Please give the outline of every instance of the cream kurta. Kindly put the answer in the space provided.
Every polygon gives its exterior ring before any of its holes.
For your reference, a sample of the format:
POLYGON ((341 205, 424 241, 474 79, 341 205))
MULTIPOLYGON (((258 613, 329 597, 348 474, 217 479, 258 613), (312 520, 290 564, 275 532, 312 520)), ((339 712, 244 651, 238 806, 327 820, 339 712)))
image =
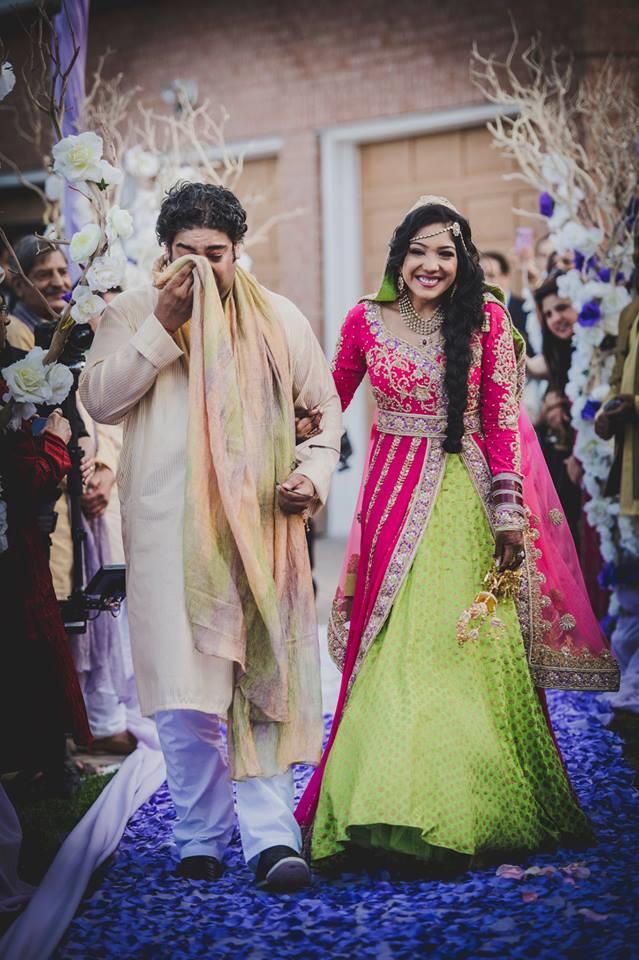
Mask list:
MULTIPOLYGON (((118 478, 127 569, 128 607, 134 667, 142 713, 149 715, 162 710, 184 708, 225 715, 232 699, 233 663, 201 653, 194 648, 185 608, 182 541, 188 407, 188 377, 181 350, 153 313, 158 294, 151 286, 123 293, 113 300, 103 315, 80 381, 80 397, 91 416, 101 423, 124 423, 124 436, 118 478)), ((320 407, 323 412, 322 434, 297 447, 298 471, 312 480, 320 500, 325 502, 331 477, 338 460, 341 431, 341 408, 326 359, 306 319, 288 299, 267 292, 284 330, 290 351, 296 407, 320 407)))

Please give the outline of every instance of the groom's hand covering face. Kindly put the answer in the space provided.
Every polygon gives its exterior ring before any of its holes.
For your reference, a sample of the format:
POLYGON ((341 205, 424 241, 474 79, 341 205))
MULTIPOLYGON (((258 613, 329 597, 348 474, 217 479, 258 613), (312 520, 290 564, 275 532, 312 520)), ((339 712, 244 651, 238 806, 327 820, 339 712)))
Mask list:
POLYGON ((233 243, 228 235, 220 230, 203 227, 182 229, 176 233, 171 246, 170 259, 174 260, 188 254, 201 256, 207 259, 213 272, 219 292, 221 297, 225 297, 231 290, 235 276, 237 253, 237 245, 233 243))

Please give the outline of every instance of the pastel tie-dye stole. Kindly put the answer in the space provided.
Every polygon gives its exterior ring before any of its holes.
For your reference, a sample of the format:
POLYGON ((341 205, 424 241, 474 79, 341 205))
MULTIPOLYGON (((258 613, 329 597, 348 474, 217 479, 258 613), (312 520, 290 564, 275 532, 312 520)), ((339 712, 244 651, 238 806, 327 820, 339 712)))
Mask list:
POLYGON ((286 480, 296 465, 292 373, 285 334, 262 286, 238 266, 233 287, 223 304, 210 265, 203 257, 176 259, 155 283, 163 286, 188 259, 195 263, 193 317, 176 335, 189 367, 189 396, 183 556, 186 605, 195 647, 202 653, 232 660, 236 665, 233 698, 229 714, 229 757, 233 779, 270 775, 286 770, 293 762, 316 762, 320 752, 322 734, 316 624, 310 567, 302 517, 284 515, 276 505, 276 485, 286 480))

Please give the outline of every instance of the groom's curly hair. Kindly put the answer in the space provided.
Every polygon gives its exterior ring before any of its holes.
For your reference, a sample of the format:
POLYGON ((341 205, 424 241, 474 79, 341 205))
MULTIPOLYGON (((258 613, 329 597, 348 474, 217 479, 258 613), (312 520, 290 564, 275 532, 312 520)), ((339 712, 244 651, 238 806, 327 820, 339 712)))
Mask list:
POLYGON ((234 244, 240 242, 247 231, 246 213, 237 197, 229 190, 221 186, 202 183, 181 182, 172 187, 166 194, 161 207, 156 226, 156 234, 160 243, 170 247, 177 233, 182 230, 202 227, 218 230, 226 234, 234 244))

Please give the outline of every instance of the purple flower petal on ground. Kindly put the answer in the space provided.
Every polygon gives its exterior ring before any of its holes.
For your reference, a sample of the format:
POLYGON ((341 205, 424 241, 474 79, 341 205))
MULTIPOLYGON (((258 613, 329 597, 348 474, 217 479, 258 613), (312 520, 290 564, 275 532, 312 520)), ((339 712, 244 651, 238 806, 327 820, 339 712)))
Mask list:
POLYGON ((584 304, 578 317, 578 322, 583 326, 587 327, 592 326, 599 322, 601 318, 601 308, 598 302, 594 300, 591 300, 584 304))
POLYGON ((546 217, 551 217, 553 213, 555 205, 555 201, 548 192, 544 191, 539 195, 539 212, 546 217))
MULTIPOLYGON (((151 958, 155 960, 192 960, 209 956, 219 960, 343 960, 347 958, 409 960, 424 956, 437 960, 462 960, 482 956, 522 960, 585 956, 592 960, 618 960, 635 955, 639 936, 639 914, 634 908, 639 892, 634 845, 627 840, 639 833, 639 814, 632 772, 624 758, 619 738, 605 727, 611 709, 598 694, 548 691, 548 703, 559 745, 581 805, 592 820, 598 842, 587 853, 589 877, 575 880, 560 868, 581 864, 582 852, 567 850, 533 854, 519 864, 502 864, 518 876, 532 866, 540 870, 521 883, 508 883, 492 869, 473 869, 454 882, 432 879, 402 880, 385 868, 369 874, 350 865, 334 878, 315 872, 311 887, 299 894, 278 897, 256 892, 252 875, 243 860, 237 832, 225 857, 226 874, 214 884, 188 883, 171 875, 178 859, 171 832, 176 815, 165 784, 131 819, 116 853, 95 892, 86 896, 54 956, 56 960, 151 958), (538 906, 522 893, 536 893, 538 906)), ((311 773, 310 766, 294 770, 298 795, 311 773)))
POLYGON ((589 920, 596 922, 600 922, 608 919, 609 915, 600 913, 589 908, 580 908, 577 912, 584 917, 589 920))
POLYGON ((519 880, 523 878, 525 872, 523 868, 517 865, 503 864, 497 868, 496 876, 505 879, 512 879, 519 880))

